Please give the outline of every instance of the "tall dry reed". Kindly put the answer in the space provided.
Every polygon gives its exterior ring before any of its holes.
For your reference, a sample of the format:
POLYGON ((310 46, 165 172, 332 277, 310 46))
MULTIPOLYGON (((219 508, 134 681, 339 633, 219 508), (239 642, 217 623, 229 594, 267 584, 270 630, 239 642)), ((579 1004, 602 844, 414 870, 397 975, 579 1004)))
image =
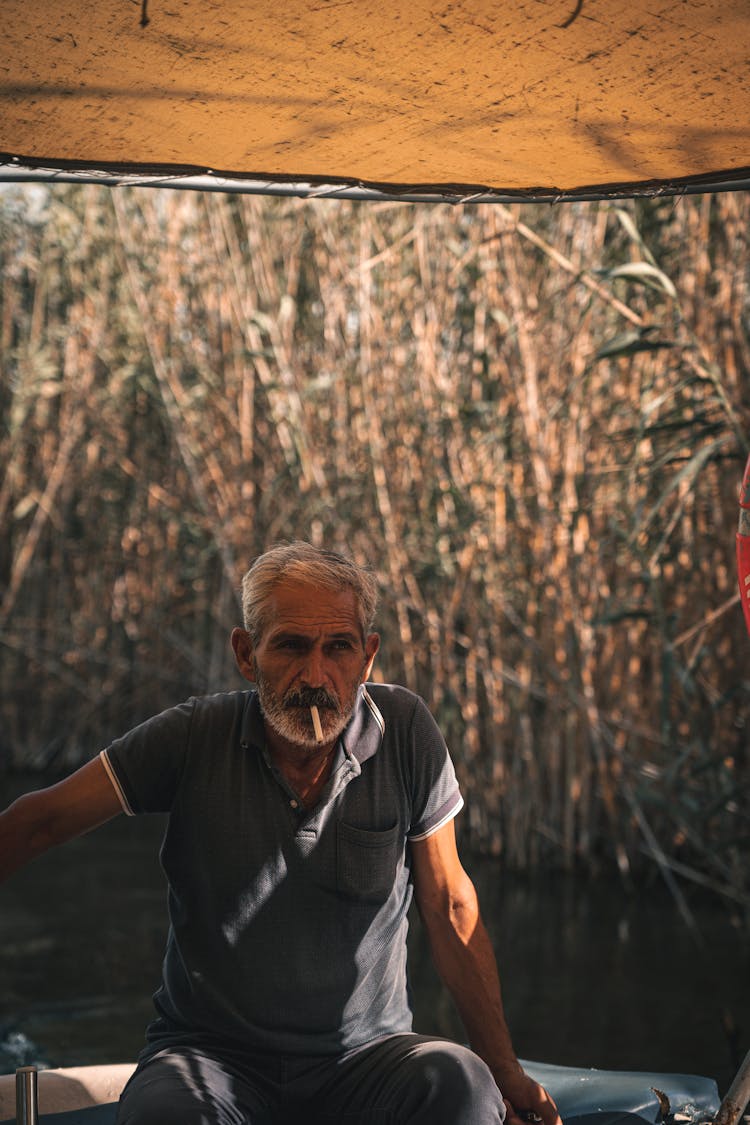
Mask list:
POLYGON ((544 863, 595 867, 614 859, 625 878, 647 858, 670 880, 675 872, 747 902, 748 648, 735 593, 733 562, 736 490, 750 431, 748 248, 748 194, 542 207, 428 207, 60 188, 34 216, 5 197, 0 204, 3 350, 0 515, 2 746, 6 762, 71 765, 131 722, 190 693, 235 685, 225 633, 237 618, 236 587, 248 561, 274 539, 300 536, 341 548, 374 565, 382 591, 380 676, 400 680, 424 695, 442 724, 466 790, 465 836, 516 866, 544 863))

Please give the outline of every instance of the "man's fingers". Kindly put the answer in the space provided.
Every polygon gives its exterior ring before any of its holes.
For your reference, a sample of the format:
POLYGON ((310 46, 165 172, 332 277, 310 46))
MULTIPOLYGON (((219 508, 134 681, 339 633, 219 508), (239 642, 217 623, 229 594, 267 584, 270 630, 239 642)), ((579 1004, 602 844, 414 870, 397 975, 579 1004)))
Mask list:
POLYGON ((503 1098, 506 1108, 506 1116, 505 1125, 541 1125, 543 1118, 533 1110, 522 1110, 517 1112, 511 1102, 507 1098, 503 1098))
POLYGON ((503 1098, 506 1109, 505 1125, 524 1125, 523 1121, 515 1111, 513 1105, 507 1098, 503 1098))
POLYGON ((554 1101, 545 1091, 546 1099, 539 1107, 541 1117, 534 1113, 534 1120, 537 1122, 543 1121, 545 1125, 562 1125, 562 1121, 554 1101))
POLYGON ((523 1100, 517 1097, 515 1105, 519 1105, 517 1111, 511 1102, 505 1101, 510 1110, 507 1120, 510 1125, 563 1125, 554 1101, 543 1087, 529 1079, 523 1100))

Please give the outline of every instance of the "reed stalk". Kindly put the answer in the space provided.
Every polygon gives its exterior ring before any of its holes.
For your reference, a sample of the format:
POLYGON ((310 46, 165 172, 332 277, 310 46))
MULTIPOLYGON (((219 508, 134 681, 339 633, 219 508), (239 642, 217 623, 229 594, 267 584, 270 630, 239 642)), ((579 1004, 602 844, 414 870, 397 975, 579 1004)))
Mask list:
POLYGON ((237 589, 244 566, 271 541, 299 536, 342 549, 371 564, 380 580, 382 649, 375 675, 405 683, 425 696, 445 731, 468 802, 461 830, 472 845, 503 856, 509 866, 612 867, 630 881, 648 860, 672 888, 674 877, 710 884, 734 903, 748 901, 748 653, 732 575, 736 493, 749 427, 748 194, 550 208, 385 206, 58 187, 37 220, 6 196, 0 201, 1 430, 0 649, 4 762, 71 764, 138 719, 192 692, 238 686, 225 637, 238 616, 237 589))

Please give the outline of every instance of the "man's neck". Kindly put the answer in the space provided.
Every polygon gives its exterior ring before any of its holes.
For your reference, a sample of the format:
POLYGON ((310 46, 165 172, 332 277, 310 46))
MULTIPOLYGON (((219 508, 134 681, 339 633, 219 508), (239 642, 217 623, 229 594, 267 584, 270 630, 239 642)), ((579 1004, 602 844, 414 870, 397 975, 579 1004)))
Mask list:
POLYGON ((337 740, 310 747, 292 743, 266 726, 266 740, 271 760, 302 800, 306 807, 312 807, 317 801, 331 773, 337 740))

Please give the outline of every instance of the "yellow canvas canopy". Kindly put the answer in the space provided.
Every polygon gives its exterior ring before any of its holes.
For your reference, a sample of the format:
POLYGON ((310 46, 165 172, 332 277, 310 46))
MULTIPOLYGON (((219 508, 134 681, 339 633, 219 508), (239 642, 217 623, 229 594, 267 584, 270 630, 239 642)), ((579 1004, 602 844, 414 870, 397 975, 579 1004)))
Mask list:
POLYGON ((750 185, 747 0, 408 0, 53 0, 4 0, 0 84, 0 162, 4 179, 43 178, 75 171, 87 178, 169 182, 178 175, 194 186, 346 194, 382 193, 410 198, 576 198, 750 185))

